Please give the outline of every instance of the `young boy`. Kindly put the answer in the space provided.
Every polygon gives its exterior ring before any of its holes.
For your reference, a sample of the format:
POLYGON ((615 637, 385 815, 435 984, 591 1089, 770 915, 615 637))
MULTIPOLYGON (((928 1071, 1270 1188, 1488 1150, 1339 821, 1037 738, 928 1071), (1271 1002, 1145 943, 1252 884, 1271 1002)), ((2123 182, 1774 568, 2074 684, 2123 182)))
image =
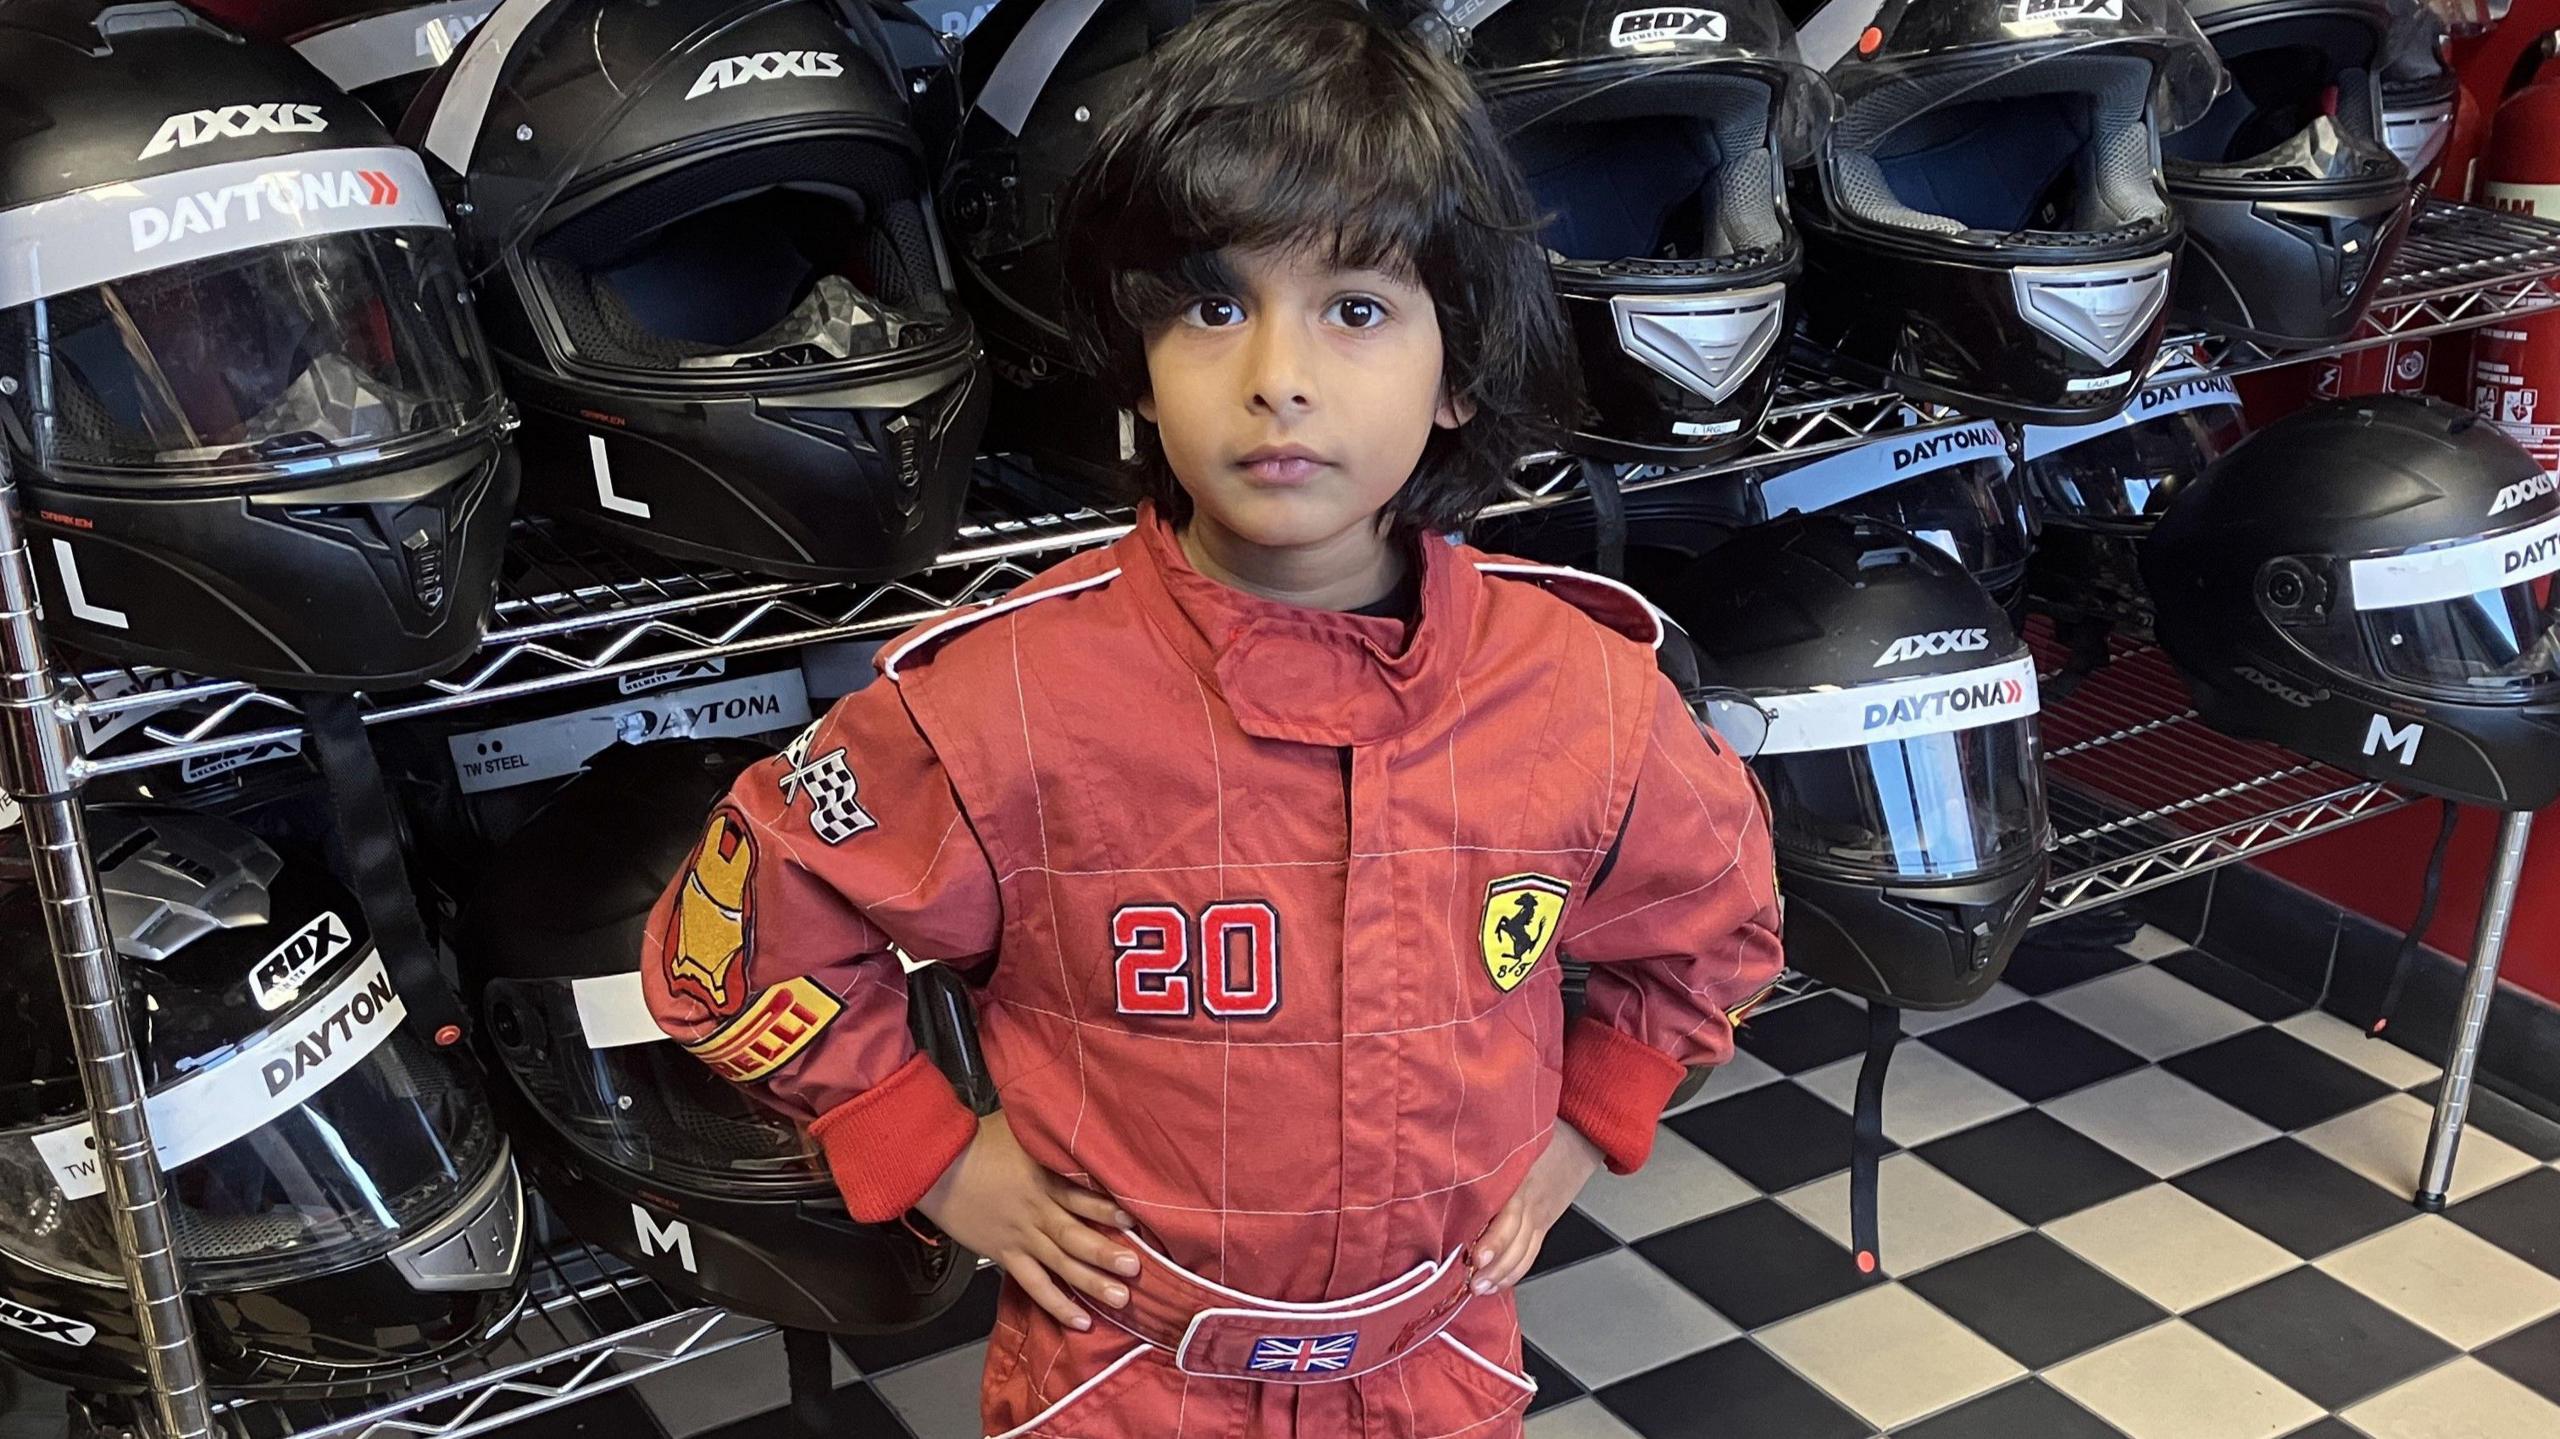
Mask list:
POLYGON ((857 1218, 891 1222, 912 1208, 1007 1274, 982 1390, 987 1433, 1002 1436, 1516 1436, 1529 1394, 1511 1288, 1594 1169, 1634 1170, 1683 1071, 1730 1056, 1732 1012, 1769 985, 1780 965, 1770 839, 1752 784, 1654 669, 1655 616, 1627 590, 1583 575, 1491 558, 1444 535, 1492 497, 1558 389, 1565 349, 1524 189, 1459 73, 1352 0, 1245 0, 1210 12, 1167 44, 1129 113, 1110 124, 1064 206, 1072 292, 1097 368, 1144 418, 1143 506, 1133 534, 888 645, 874 682, 740 781, 654 918, 644 977, 660 1024, 695 1048, 755 1056, 724 1070, 809 1121, 857 1218), (977 1120, 909 1037, 900 955, 966 969, 1002 1110, 977 1120), (1558 977, 1563 955, 1591 964, 1586 1017, 1566 1027, 1558 977), (742 894, 733 916, 687 893, 742 894))

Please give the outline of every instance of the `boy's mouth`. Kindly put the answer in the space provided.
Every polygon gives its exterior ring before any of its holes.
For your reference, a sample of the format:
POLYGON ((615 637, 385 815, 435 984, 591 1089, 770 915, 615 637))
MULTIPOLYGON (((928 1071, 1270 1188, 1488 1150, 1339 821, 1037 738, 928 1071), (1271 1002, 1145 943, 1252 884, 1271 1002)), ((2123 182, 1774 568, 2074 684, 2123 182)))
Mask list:
POLYGON ((1330 463, 1313 451, 1298 445, 1263 446, 1247 453, 1235 460, 1235 466, 1249 482, 1257 485, 1288 486, 1301 485, 1330 463))

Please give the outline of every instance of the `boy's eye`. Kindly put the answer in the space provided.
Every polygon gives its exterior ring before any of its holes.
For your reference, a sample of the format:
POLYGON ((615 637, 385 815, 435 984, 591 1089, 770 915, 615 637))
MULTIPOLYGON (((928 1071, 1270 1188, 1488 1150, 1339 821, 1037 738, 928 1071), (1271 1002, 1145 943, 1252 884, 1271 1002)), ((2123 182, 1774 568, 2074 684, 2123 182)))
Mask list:
POLYGON ((1333 307, 1336 321, 1352 329, 1373 328, 1383 323, 1388 314, 1382 302, 1369 297, 1353 296, 1338 300, 1333 307))
POLYGON ((1240 323, 1244 317, 1242 307, 1233 300, 1220 297, 1204 297, 1193 302, 1186 313, 1186 317, 1191 323, 1205 327, 1225 327, 1240 323))

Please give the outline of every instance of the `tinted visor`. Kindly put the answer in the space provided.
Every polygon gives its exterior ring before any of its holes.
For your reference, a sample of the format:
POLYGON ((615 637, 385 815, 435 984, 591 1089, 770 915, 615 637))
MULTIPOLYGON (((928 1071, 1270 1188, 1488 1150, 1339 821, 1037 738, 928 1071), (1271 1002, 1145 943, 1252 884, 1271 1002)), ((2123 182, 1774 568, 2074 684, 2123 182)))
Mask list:
POLYGON ((391 447, 450 438, 496 422, 502 399, 465 294, 451 235, 438 229, 356 230, 294 239, 119 278, 88 288, 31 300, 0 313, 0 371, 14 382, 7 404, 39 467, 91 472, 103 481, 310 467, 391 447))
POLYGON ((2377 669, 2388 678, 2444 692, 2531 692, 2560 680, 2560 609, 2554 606, 2552 578, 2546 576, 2525 583, 2485 590, 2442 602, 2362 612, 2358 617, 2377 669))
POLYGON ((1950 554, 1977 576, 1999 574, 2024 564, 2033 545, 2034 518, 2015 468, 2004 458, 1969 462, 1897 484, 1841 506, 1844 511, 1892 523, 1950 554))
POLYGON ((585 995, 570 981, 491 980, 484 1001, 492 1037, 512 1078, 536 1110, 578 1149, 618 1171, 732 1193, 748 1189, 830 1192, 824 1163, 800 1126, 751 1100, 745 1087, 728 1081, 653 1028, 635 974, 585 981, 585 995))
POLYGON ((2147 534, 2175 492, 2246 435, 2245 421, 2226 380, 2166 380, 2145 387, 2127 418, 2076 428, 2030 426, 2026 433, 2026 477, 2043 520, 2056 526, 2135 535, 2147 534))
POLYGON ((2314 556, 2272 561, 2259 576, 2258 601, 2269 618, 2312 654, 2352 674, 2367 669, 2406 688, 2459 701, 2518 700, 2542 696, 2560 676, 2560 609, 2553 596, 2553 576, 2560 571, 2560 514, 2496 535, 2341 563, 2314 556))

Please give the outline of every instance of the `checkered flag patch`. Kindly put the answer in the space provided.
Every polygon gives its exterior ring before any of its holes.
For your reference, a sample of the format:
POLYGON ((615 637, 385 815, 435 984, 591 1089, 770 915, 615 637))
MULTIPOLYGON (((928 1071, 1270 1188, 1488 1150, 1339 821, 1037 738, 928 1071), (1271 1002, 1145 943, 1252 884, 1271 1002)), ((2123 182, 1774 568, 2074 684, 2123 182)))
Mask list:
POLYGON ((875 819, 858 802, 858 781, 846 758, 846 750, 841 746, 811 761, 806 754, 816 727, 814 723, 791 742, 784 752, 787 768, 778 785, 787 806, 805 790, 810 800, 809 819, 812 831, 831 847, 877 825, 875 819))

